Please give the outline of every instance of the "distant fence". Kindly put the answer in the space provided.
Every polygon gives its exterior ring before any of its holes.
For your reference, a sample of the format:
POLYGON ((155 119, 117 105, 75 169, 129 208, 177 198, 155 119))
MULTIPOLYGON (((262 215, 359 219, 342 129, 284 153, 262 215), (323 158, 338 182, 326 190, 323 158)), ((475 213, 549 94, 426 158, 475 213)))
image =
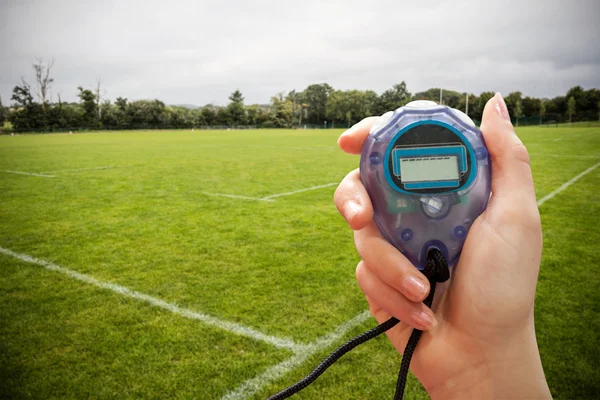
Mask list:
MULTIPOLYGON (((25 132, 18 132, 13 130, 10 124, 5 124, 4 127, 0 127, 0 134, 23 133, 80 133, 102 131, 131 131, 186 130, 190 131, 201 130, 220 130, 224 131, 231 130, 279 129, 346 129, 349 124, 341 122, 329 122, 321 125, 305 124, 298 126, 286 126, 282 127, 270 126, 245 125, 241 126, 215 125, 186 126, 176 125, 171 126, 167 125, 147 125, 149 124, 121 127, 104 127, 100 126, 90 127, 56 128, 51 128, 48 130, 29 130, 25 132)), ((531 117, 511 118, 513 125, 518 126, 572 127, 600 127, 600 120, 596 119, 591 119, 583 121, 574 121, 570 124, 565 116, 556 116, 550 115, 541 117, 531 117)), ((481 120, 474 119, 475 125, 480 126, 481 120)))

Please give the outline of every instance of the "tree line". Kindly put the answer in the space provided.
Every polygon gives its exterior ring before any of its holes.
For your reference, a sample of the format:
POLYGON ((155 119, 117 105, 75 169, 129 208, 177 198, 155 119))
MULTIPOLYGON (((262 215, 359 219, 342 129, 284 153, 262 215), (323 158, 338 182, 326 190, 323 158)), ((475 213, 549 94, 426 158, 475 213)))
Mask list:
MULTIPOLYGON (((59 95, 57 101, 49 100, 53 79, 50 74, 54 65, 53 61, 45 63, 39 59, 33 65, 36 81, 33 87, 23 79, 13 89, 10 106, 4 106, 0 98, 0 129, 7 120, 16 132, 44 132, 78 130, 115 129, 119 130, 136 129, 169 129, 213 127, 217 126, 236 127, 250 126, 264 128, 319 127, 347 127, 368 116, 378 115, 406 104, 412 100, 431 100, 439 102, 441 93, 443 104, 466 111, 474 121, 479 121, 486 103, 495 92, 483 92, 478 95, 436 88, 412 94, 408 90, 404 81, 379 94, 371 90, 336 90, 327 83, 312 84, 301 91, 282 92, 273 96, 269 104, 245 104, 243 95, 238 89, 229 96, 229 103, 225 106, 206 105, 200 108, 168 105, 158 99, 130 101, 120 96, 113 102, 102 93, 100 78, 95 88, 77 87, 78 102, 63 102, 59 95)), ((600 90, 574 86, 565 95, 546 100, 527 96, 518 91, 507 94, 504 99, 515 124, 534 124, 600 120, 600 90)))

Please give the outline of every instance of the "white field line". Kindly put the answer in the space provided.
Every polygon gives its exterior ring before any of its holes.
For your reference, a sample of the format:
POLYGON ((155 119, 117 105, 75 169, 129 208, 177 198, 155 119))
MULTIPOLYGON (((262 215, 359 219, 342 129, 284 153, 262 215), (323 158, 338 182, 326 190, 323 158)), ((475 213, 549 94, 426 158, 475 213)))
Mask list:
POLYGON ((294 191, 277 194, 271 195, 263 198, 263 200, 268 200, 279 197, 291 195, 304 192, 309 191, 315 190, 332 186, 337 185, 340 183, 338 182, 334 182, 326 184, 298 190, 294 191))
POLYGON ((600 165, 600 163, 598 163, 584 171, 570 180, 568 181, 552 192, 545 196, 537 202, 537 205, 540 206, 557 195, 559 193, 563 191, 585 175, 592 171, 600 165))
POLYGON ((116 167, 110 166, 102 166, 98 167, 85 168, 73 169, 69 169, 46 172, 42 172, 45 173, 52 173, 71 172, 83 171, 92 170, 101 170, 114 168, 116 167))
MULTIPOLYGON (((331 345, 338 340, 350 329, 368 319, 370 315, 369 311, 364 311, 356 316, 352 319, 337 327, 333 332, 318 339, 310 345, 304 353, 298 353, 286 360, 269 368, 261 374, 248 380, 232 391, 223 396, 221 400, 236 400, 245 399, 250 397, 261 390, 267 385, 276 380, 282 377, 300 365, 317 352, 331 345)), ((540 206, 548 200, 564 190, 579 179, 599 166, 600 162, 570 180, 548 195, 538 201, 536 205, 540 206)))
POLYGON ((50 178, 54 178, 56 176, 42 173, 31 173, 19 171, 4 170, 1 172, 16 174, 26 175, 33 176, 50 178))
POLYGON ((148 303, 153 306, 158 307, 184 317, 200 321, 204 323, 227 331, 232 333, 268 343, 279 348, 287 349, 292 351, 298 353, 308 348, 308 345, 297 344, 290 339, 270 336, 243 325, 219 319, 211 316, 178 306, 178 305, 138 292, 116 284, 100 281, 93 277, 55 264, 50 262, 38 259, 28 255, 14 252, 8 249, 0 247, 0 253, 16 258, 22 261, 38 265, 50 270, 61 273, 75 279, 103 289, 107 289, 121 295, 148 303))
POLYGON ((258 201, 275 201, 268 199, 264 198, 260 198, 244 196, 228 194, 217 193, 201 192, 203 194, 211 196, 216 196, 232 198, 237 199, 251 200, 258 201))
POLYGON ((260 198, 254 197, 220 193, 200 192, 206 195, 215 196, 226 197, 230 198, 247 200, 258 201, 262 201, 273 202, 275 198, 292 195, 303 192, 315 190, 332 186, 340 184, 337 182, 334 182, 323 185, 320 185, 298 190, 284 193, 275 194, 260 198))
POLYGON ((303 363, 310 357, 333 344, 341 338, 350 330, 359 325, 371 317, 369 311, 363 311, 351 319, 340 325, 332 332, 318 339, 304 351, 298 353, 278 364, 270 367, 261 374, 248 380, 229 393, 222 397, 222 400, 238 400, 248 398, 255 394, 268 384, 282 377, 303 363))

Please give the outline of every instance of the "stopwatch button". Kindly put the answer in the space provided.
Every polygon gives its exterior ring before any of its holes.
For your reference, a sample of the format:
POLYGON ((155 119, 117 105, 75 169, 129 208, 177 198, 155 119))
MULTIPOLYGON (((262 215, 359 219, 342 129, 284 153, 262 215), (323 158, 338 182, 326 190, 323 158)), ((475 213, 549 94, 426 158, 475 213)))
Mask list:
POLYGON ((417 108, 421 109, 432 108, 438 106, 438 104, 433 101, 427 100, 416 100, 408 103, 405 107, 412 108, 417 108))
POLYGON ((403 241, 406 242, 410 241, 413 237, 414 235, 413 231, 409 228, 406 228, 408 229, 404 229, 401 233, 400 236, 403 241))
POLYGON ((449 210, 450 206, 446 199, 434 196, 425 196, 420 198, 420 202, 422 203, 422 209, 425 214, 429 217, 434 219, 438 219, 444 217, 449 210))
POLYGON ((380 128, 384 126, 392 117, 394 112, 392 111, 388 111, 382 115, 375 121, 371 127, 370 132, 370 134, 372 134, 380 128))
POLYGON ((467 115, 463 112, 457 109, 453 109, 453 112, 464 122, 473 127, 477 127, 476 126, 472 119, 467 115))
POLYGON ((459 239, 463 239, 465 238, 467 234, 467 230, 465 227, 461 226, 457 226, 456 228, 455 226, 454 233, 453 231, 455 237, 459 239))

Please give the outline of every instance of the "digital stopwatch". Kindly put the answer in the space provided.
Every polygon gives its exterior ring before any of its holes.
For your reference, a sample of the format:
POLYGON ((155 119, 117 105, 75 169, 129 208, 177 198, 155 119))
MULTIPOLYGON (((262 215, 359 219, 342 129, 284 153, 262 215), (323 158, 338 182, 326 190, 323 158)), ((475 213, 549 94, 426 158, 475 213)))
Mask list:
POLYGON ((418 269, 423 270, 427 263, 427 253, 434 248, 442 252, 450 267, 456 264, 468 232, 473 222, 484 210, 490 197, 491 167, 488 152, 481 132, 467 115, 458 110, 429 101, 413 101, 395 111, 386 112, 373 124, 369 135, 362 148, 360 164, 360 177, 373 203, 374 219, 384 237, 411 261, 418 269))

